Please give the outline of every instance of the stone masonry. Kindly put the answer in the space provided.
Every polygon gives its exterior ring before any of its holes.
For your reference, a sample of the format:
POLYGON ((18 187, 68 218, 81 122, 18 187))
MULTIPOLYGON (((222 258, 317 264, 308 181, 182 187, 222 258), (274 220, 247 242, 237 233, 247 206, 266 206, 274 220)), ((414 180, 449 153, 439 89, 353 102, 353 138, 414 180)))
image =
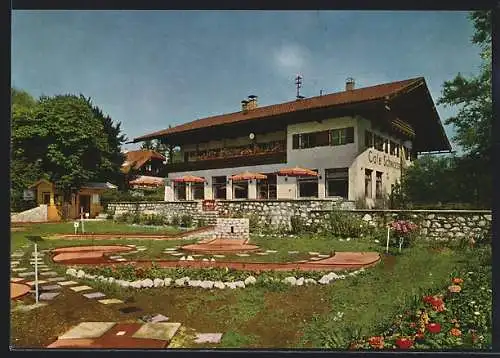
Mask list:
POLYGON ((215 228, 215 237, 219 239, 249 239, 249 219, 245 218, 218 218, 215 228))

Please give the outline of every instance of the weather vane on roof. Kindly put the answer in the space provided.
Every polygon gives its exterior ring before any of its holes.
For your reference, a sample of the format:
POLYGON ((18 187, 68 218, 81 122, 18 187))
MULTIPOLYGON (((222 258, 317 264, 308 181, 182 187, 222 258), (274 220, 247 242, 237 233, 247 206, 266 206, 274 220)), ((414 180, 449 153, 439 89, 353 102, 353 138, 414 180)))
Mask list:
POLYGON ((298 74, 295 79, 295 82, 297 91, 296 96, 297 100, 304 98, 304 97, 300 95, 300 89, 302 86, 302 81, 303 77, 299 74, 298 74))

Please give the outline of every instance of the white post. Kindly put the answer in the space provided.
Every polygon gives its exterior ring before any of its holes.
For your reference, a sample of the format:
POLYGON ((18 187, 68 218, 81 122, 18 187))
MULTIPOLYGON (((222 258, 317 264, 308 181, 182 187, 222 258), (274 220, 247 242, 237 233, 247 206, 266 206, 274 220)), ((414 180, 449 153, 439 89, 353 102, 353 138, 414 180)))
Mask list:
POLYGON ((37 265, 38 259, 37 249, 37 245, 36 241, 34 245, 35 251, 35 291, 36 299, 36 303, 37 305, 39 301, 38 288, 38 263, 37 265))
POLYGON ((401 252, 403 240, 401 237, 399 240, 399 252, 401 252))
POLYGON ((82 230, 82 234, 85 234, 84 228, 83 215, 83 207, 81 207, 81 222, 82 230))
POLYGON ((387 236, 386 249, 386 253, 388 253, 389 249, 390 233, 390 227, 387 227, 387 236))

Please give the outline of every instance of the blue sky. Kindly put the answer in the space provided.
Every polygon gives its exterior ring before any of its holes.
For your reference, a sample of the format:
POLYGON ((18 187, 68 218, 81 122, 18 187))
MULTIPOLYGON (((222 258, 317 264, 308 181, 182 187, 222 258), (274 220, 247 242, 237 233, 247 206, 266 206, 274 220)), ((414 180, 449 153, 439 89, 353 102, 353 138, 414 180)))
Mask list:
MULTIPOLYGON (((69 93, 83 93, 115 120, 122 123, 122 129, 129 139, 199 118, 239 110, 241 100, 251 93, 259 96, 259 106, 294 100, 295 94, 293 78, 298 72, 304 76, 302 94, 306 97, 343 90, 346 77, 355 77, 357 88, 424 75, 435 102, 440 96, 443 82, 453 78, 459 71, 465 75, 477 73, 480 65, 479 49, 469 42, 474 29, 465 12, 281 11, 12 11, 12 85, 36 96, 69 93)), ((454 111, 438 106, 438 111, 443 121, 454 111)), ((452 128, 445 128, 451 140, 452 128)), ((138 145, 125 145, 130 150, 138 145)))

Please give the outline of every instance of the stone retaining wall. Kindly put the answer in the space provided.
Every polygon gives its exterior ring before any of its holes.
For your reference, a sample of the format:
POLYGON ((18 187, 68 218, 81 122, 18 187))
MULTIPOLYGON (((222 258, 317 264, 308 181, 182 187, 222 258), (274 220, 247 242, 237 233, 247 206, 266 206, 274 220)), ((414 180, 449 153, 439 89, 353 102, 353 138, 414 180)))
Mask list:
POLYGON ((217 201, 215 211, 203 211, 201 202, 190 201, 178 202, 109 203, 108 208, 117 215, 127 212, 153 213, 163 215, 170 219, 174 216, 191 215, 195 224, 202 218, 206 224, 215 225, 218 217, 235 218, 245 217, 250 219, 250 229, 255 225, 264 226, 270 229, 290 229, 292 217, 300 217, 306 226, 313 226, 326 227, 328 214, 333 208, 340 208, 378 226, 384 226, 396 219, 408 219, 419 225, 422 234, 430 238, 438 239, 459 238, 469 234, 480 234, 488 232, 491 227, 491 211, 483 210, 354 210, 351 203, 339 199, 334 199, 262 201, 257 200, 231 201, 217 201))
MULTIPOLYGON (((455 239, 461 238, 472 234, 473 236, 487 234, 491 228, 491 224, 492 218, 491 211, 485 210, 352 210, 351 213, 358 216, 367 222, 380 227, 385 227, 395 220, 401 219, 410 221, 418 225, 419 230, 422 235, 432 239, 440 240, 455 239)), ((316 211, 311 213, 311 221, 320 222, 325 222, 328 215, 328 211, 316 211)))

